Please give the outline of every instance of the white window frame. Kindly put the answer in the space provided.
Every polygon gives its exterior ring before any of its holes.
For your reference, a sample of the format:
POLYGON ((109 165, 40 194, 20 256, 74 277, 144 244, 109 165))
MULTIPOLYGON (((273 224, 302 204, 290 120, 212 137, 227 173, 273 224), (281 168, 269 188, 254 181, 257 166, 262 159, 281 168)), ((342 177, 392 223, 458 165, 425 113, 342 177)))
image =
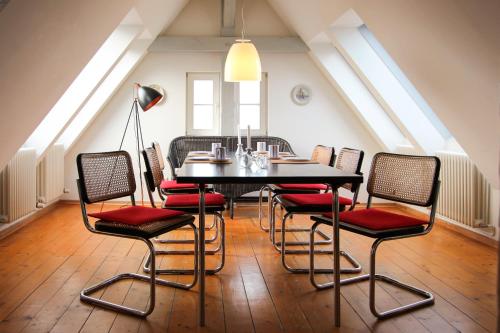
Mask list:
MULTIPOLYGON (((251 135, 268 135, 268 122, 267 103, 268 73, 262 72, 262 78, 260 84, 260 129, 251 129, 251 135)), ((236 111, 237 111, 235 116, 237 124, 240 124, 240 87, 239 83, 236 82, 234 91, 236 111)))
POLYGON ((190 72, 186 73, 187 91, 187 99, 186 103, 187 107, 186 118, 186 135, 220 135, 221 131, 220 98, 221 100, 221 82, 220 80, 221 76, 219 72, 207 72, 201 73, 190 72), (214 108, 213 119, 213 123, 214 127, 211 129, 194 129, 193 126, 194 86, 194 80, 213 80, 213 104, 214 108))

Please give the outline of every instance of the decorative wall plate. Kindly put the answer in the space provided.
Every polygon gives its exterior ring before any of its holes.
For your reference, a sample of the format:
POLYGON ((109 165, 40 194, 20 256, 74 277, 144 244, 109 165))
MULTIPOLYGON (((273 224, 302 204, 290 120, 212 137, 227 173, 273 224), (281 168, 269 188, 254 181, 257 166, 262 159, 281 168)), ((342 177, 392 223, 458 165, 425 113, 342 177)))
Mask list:
POLYGON ((310 101, 312 97, 312 93, 311 89, 307 86, 305 85, 299 84, 292 89, 291 94, 292 101, 298 105, 305 105, 310 102, 310 101))

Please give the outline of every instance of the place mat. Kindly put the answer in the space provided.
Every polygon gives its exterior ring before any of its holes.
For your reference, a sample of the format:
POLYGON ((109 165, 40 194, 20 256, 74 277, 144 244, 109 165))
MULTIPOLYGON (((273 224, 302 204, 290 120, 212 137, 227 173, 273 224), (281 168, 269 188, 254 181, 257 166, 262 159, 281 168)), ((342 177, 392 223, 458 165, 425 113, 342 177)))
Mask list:
POLYGON ((203 163, 220 164, 231 164, 232 162, 232 160, 219 161, 209 160, 193 160, 187 159, 183 162, 188 164, 203 163))
POLYGON ((272 159, 270 160, 272 164, 318 164, 318 162, 314 160, 308 160, 302 161, 292 160, 274 159, 272 159))

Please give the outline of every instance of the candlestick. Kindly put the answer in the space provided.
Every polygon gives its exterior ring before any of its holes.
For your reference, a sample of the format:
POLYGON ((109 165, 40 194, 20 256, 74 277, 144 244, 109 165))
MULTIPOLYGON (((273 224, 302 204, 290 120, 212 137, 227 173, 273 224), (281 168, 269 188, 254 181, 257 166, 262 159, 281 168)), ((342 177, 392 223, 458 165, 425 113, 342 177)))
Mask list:
POLYGON ((250 149, 252 148, 251 143, 251 128, 249 124, 247 127, 247 149, 250 148, 250 149))
POLYGON ((241 143, 241 137, 240 128, 240 124, 237 125, 238 141, 239 146, 241 143))

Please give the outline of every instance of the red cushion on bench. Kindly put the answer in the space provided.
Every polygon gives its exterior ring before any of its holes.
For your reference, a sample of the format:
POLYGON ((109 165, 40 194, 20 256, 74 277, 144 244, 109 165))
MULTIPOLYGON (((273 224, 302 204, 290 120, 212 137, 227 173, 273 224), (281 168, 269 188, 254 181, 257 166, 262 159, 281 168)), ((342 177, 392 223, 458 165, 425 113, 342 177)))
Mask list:
POLYGON ((97 213, 89 213, 88 215, 106 222, 117 222, 130 225, 139 225, 152 222, 159 221, 184 214, 185 212, 165 209, 158 209, 150 207, 136 206, 129 206, 131 207, 122 208, 115 210, 97 213))
MULTIPOLYGON (((194 206, 198 206, 199 202, 199 194, 178 194, 174 195, 168 195, 164 205, 167 207, 181 207, 194 206)), ((205 193, 205 204, 208 206, 217 206, 224 205, 225 201, 223 195, 218 193, 205 193)))
POLYGON ((160 186, 161 189, 169 190, 170 189, 182 189, 193 188, 195 189, 199 187, 195 184, 187 183, 177 183, 177 181, 175 180, 162 180, 160 186))
MULTIPOLYGON (((298 205, 305 206, 322 206, 327 205, 332 206, 333 194, 331 193, 316 193, 314 194, 286 194, 282 195, 283 199, 290 201, 298 205)), ((353 200, 340 196, 339 197, 339 205, 344 206, 351 205, 353 200)))
POLYGON ((328 188, 327 185, 323 184, 278 184, 278 186, 284 189, 288 189, 291 190, 295 189, 300 190, 325 190, 328 188))
MULTIPOLYGON (((339 218, 341 222, 345 222, 372 230, 384 230, 420 226, 430 223, 427 221, 407 216, 371 208, 369 209, 365 209, 350 211, 344 211, 339 214, 339 218)), ((331 218, 333 214, 330 213, 323 216, 331 218)))

